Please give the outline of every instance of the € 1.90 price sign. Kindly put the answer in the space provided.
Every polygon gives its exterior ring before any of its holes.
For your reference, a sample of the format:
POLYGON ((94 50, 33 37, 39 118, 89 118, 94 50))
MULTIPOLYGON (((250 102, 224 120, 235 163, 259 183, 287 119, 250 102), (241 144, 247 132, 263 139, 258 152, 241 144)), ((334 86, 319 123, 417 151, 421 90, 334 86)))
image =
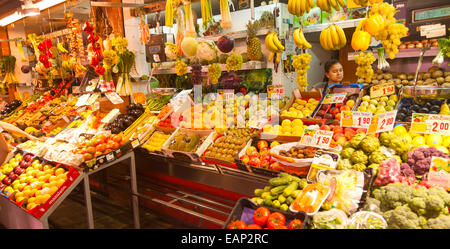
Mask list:
POLYGON ((343 127, 364 128, 369 128, 370 125, 372 121, 372 113, 368 112, 360 112, 346 111, 342 111, 341 114, 341 126, 343 127))
POLYGON ((375 98, 389 95, 394 94, 395 94, 395 86, 392 84, 387 84, 383 85, 376 85, 371 87, 370 90, 370 96, 371 98, 375 98))

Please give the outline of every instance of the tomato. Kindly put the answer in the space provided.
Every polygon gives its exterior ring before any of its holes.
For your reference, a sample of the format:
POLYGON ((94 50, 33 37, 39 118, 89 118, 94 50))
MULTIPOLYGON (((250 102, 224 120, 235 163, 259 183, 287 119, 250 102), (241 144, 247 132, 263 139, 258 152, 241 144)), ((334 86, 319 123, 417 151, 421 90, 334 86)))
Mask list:
POLYGON ((273 228, 274 229, 289 229, 284 225, 278 225, 273 228))
POLYGON ((232 222, 228 227, 228 229, 246 229, 247 226, 246 223, 240 220, 239 220, 232 222))
POLYGON ((269 229, 273 229, 277 226, 284 226, 285 224, 285 219, 284 215, 278 212, 273 212, 275 213, 270 214, 268 218, 267 225, 267 226, 269 229))
POLYGON ((259 225, 255 224, 250 224, 252 225, 248 225, 246 229, 261 229, 263 228, 259 225))
POLYGON ((262 226, 266 225, 268 217, 269 217, 270 213, 270 212, 267 208, 263 207, 258 207, 254 213, 253 218, 254 223, 258 225, 262 226))
POLYGON ((302 221, 298 219, 295 219, 291 221, 289 225, 289 229, 302 229, 303 223, 302 221))

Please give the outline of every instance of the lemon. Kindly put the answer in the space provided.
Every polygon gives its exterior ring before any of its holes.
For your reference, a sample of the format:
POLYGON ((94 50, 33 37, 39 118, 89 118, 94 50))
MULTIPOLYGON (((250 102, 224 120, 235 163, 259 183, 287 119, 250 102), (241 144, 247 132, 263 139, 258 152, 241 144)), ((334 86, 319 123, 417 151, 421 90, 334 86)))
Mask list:
POLYGON ((443 140, 442 145, 445 147, 450 147, 450 136, 445 136, 445 138, 443 140))
POLYGON ((281 126, 284 126, 282 127, 287 126, 291 126, 291 121, 289 119, 285 119, 284 121, 283 119, 281 126))
POLYGON ((296 126, 302 126, 303 124, 302 120, 298 119, 296 119, 291 122, 291 126, 295 127, 296 126))
POLYGON ((396 125, 398 126, 395 126, 393 130, 394 134, 398 136, 403 137, 408 134, 407 130, 406 130, 405 126, 401 125, 396 125))
POLYGON ((426 144, 430 146, 440 146, 442 143, 442 138, 440 134, 430 134, 426 140, 426 144))
POLYGON ((416 146, 420 146, 425 145, 425 138, 422 136, 418 136, 414 137, 411 143, 416 146))
POLYGON ((292 131, 292 127, 290 126, 283 126, 282 128, 282 132, 285 133, 290 133, 292 131))

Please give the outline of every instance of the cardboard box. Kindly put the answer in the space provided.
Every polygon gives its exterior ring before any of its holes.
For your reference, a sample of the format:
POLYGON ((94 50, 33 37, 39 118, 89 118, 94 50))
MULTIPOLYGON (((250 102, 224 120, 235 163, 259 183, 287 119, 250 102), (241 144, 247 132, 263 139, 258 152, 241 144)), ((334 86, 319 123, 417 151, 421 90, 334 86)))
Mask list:
MULTIPOLYGON (((307 92, 299 91, 295 88, 294 93, 288 102, 282 110, 280 110, 280 114, 284 111, 289 109, 294 104, 297 99, 300 99, 308 101, 311 97, 319 101, 319 103, 322 98, 322 96, 321 92, 317 91, 311 91, 307 92)), ((296 118, 297 117, 284 116, 280 115, 280 122, 285 119, 293 120, 294 119, 301 119, 304 124, 311 125, 316 123, 314 119, 312 119, 318 109, 317 109, 319 105, 320 104, 318 104, 313 111, 310 117, 296 118)))

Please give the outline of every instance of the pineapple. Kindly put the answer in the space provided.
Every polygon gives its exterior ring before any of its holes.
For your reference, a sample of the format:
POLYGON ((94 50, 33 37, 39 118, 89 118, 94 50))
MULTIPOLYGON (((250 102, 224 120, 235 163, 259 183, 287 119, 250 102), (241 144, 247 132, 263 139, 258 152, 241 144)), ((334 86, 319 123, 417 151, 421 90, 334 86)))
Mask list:
POLYGON ((261 42, 259 38, 256 35, 259 25, 255 22, 252 22, 251 19, 247 25, 247 31, 248 35, 247 40, 247 55, 249 60, 257 61, 261 60, 262 56, 261 47, 261 42))

